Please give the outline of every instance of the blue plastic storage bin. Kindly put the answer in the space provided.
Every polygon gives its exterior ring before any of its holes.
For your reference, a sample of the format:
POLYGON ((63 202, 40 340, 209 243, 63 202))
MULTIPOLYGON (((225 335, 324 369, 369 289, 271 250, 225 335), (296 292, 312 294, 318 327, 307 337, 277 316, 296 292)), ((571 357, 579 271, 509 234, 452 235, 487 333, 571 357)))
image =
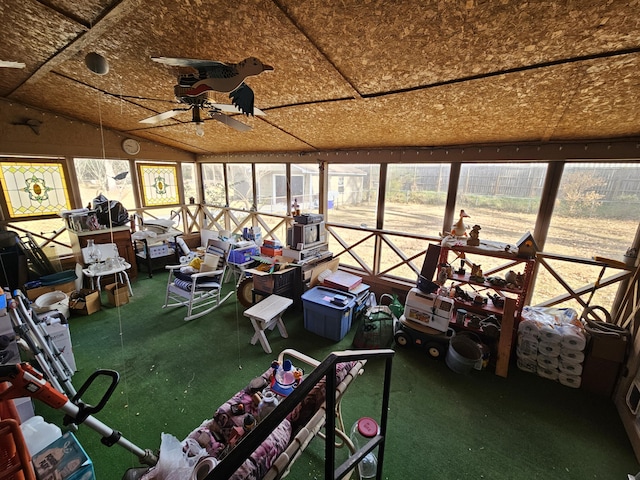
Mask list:
POLYGON ((306 330, 326 338, 336 341, 343 339, 351 327, 352 319, 356 304, 356 295, 351 293, 319 286, 306 291, 302 296, 304 311, 304 326, 306 330), (336 304, 332 302, 337 296, 341 296, 345 298, 344 304, 336 304))

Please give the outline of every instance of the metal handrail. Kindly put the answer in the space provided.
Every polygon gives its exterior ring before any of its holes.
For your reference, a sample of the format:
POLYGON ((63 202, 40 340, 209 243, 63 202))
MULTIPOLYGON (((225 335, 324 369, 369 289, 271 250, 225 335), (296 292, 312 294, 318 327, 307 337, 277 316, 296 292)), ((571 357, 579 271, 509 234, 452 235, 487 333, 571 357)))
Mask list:
POLYGON ((395 352, 391 349, 378 349, 374 350, 343 351, 330 353, 298 386, 292 393, 288 396, 241 441, 241 448, 234 448, 203 480, 225 480, 231 477, 243 463, 267 438, 321 380, 325 378, 327 395, 325 397, 326 406, 325 479, 342 479, 370 452, 378 446, 378 468, 376 478, 381 479, 389 405, 392 359, 395 352), (335 394, 328 394, 336 390, 336 364, 346 362, 373 359, 385 359, 385 370, 380 420, 380 434, 372 439, 336 468, 335 463, 335 450, 336 446, 335 421, 336 401, 335 394))

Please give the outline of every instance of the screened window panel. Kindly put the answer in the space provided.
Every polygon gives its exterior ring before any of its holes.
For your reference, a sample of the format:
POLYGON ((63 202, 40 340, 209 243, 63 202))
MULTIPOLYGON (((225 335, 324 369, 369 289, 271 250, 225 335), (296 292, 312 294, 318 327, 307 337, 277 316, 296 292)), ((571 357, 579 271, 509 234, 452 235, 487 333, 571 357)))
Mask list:
POLYGON ((223 206, 226 205, 225 185, 224 176, 224 166, 221 164, 201 164, 201 172, 204 191, 204 202, 211 205, 223 206))
POLYGON ((426 235, 436 235, 442 226, 442 218, 444 214, 450 171, 450 166, 446 164, 389 164, 387 170, 387 176, 384 217, 383 227, 387 230, 402 232, 411 224, 411 233, 426 235))
POLYGON ((197 186, 197 179, 196 175, 195 164, 187 163, 182 163, 181 166, 185 199, 189 199, 193 198, 195 203, 198 203, 197 186))
POLYGON ((257 190, 256 194, 258 211, 283 214, 287 214, 286 179, 286 170, 284 164, 258 164, 255 166, 257 190))
POLYGON ((379 176, 379 165, 355 164, 328 164, 329 181, 327 213, 330 222, 376 228, 376 222, 379 176))
POLYGON ((73 162, 82 203, 84 206, 92 204, 94 198, 101 194, 110 200, 120 201, 125 208, 132 209, 136 208, 135 195, 129 172, 130 164, 128 160, 116 160, 97 158, 74 158, 73 162))
POLYGON ((602 256, 621 260, 628 248, 632 246, 640 217, 640 164, 635 163, 573 163, 565 165, 553 214, 551 219, 545 251, 586 258, 602 256))
POLYGON ((250 164, 229 164, 227 168, 229 196, 230 207, 238 209, 250 210, 254 204, 253 197, 252 170, 250 164))
POLYGON ((291 182, 290 186, 292 199, 297 199, 300 208, 303 213, 318 213, 319 209, 319 174, 317 164, 291 164, 291 182))
POLYGON ((547 163, 484 163, 480 164, 463 164, 461 169, 456 200, 456 215, 452 222, 457 223, 460 210, 464 210, 470 216, 464 219, 467 234, 474 225, 480 225, 480 242, 485 240, 513 245, 526 233, 534 230, 547 168, 547 163))

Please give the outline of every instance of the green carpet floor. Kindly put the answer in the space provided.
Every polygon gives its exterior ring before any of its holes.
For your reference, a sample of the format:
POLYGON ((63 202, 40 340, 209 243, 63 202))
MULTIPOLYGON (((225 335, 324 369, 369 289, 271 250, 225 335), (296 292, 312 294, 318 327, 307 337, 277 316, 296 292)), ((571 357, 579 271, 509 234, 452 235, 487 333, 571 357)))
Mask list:
MULTIPOLYGON (((397 348, 394 355, 384 479, 623 479, 640 469, 612 401, 520 371, 512 365, 507 379, 498 377, 490 371, 473 371, 468 375, 455 374, 442 361, 429 358, 424 352, 411 347, 397 348)), ((114 369, 121 374, 120 384, 105 408, 95 416, 141 448, 159 449, 162 431, 182 439, 222 403, 268 367, 277 352, 292 347, 320 360, 333 351, 350 349, 355 327, 338 343, 305 331, 301 311, 290 309, 284 317, 290 338, 281 338, 276 330, 268 335, 274 354, 266 354, 259 345, 249 345, 253 330, 234 296, 208 316, 184 323, 185 308, 162 309, 167 274, 160 272, 150 279, 143 273, 133 285, 135 296, 123 307, 104 306, 102 311, 87 317, 73 317, 69 322, 78 370, 72 380, 77 389, 96 368, 114 369)), ((348 427, 361 415, 379 416, 382 391, 383 363, 369 362, 365 372, 348 390, 342 405, 348 427)), ((119 480, 127 468, 139 465, 136 458, 120 446, 104 447, 94 431, 82 425, 76 434, 94 462, 97 480, 119 480)), ((322 479, 324 443, 317 437, 296 463, 289 479, 322 479)), ((62 425, 62 414, 38 405, 37 410, 49 421, 62 425)), ((101 393, 97 387, 82 397, 86 403, 96 404, 101 393)))

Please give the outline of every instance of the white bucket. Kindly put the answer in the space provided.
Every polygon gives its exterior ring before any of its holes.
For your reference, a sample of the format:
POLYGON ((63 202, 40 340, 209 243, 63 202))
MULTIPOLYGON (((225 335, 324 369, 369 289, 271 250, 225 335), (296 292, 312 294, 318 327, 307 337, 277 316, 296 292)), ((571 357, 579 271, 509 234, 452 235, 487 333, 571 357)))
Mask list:
POLYGON ((34 301, 33 308, 34 311, 39 314, 54 310, 58 311, 64 315, 65 319, 68 319, 70 314, 69 307, 69 301, 68 296, 66 293, 59 291, 55 291, 46 293, 40 296, 34 301))
POLYGON ((472 339, 467 336, 462 335, 458 335, 451 338, 449 347, 447 351, 446 362, 450 369, 457 373, 466 374, 482 359, 482 351, 479 345, 472 339))

